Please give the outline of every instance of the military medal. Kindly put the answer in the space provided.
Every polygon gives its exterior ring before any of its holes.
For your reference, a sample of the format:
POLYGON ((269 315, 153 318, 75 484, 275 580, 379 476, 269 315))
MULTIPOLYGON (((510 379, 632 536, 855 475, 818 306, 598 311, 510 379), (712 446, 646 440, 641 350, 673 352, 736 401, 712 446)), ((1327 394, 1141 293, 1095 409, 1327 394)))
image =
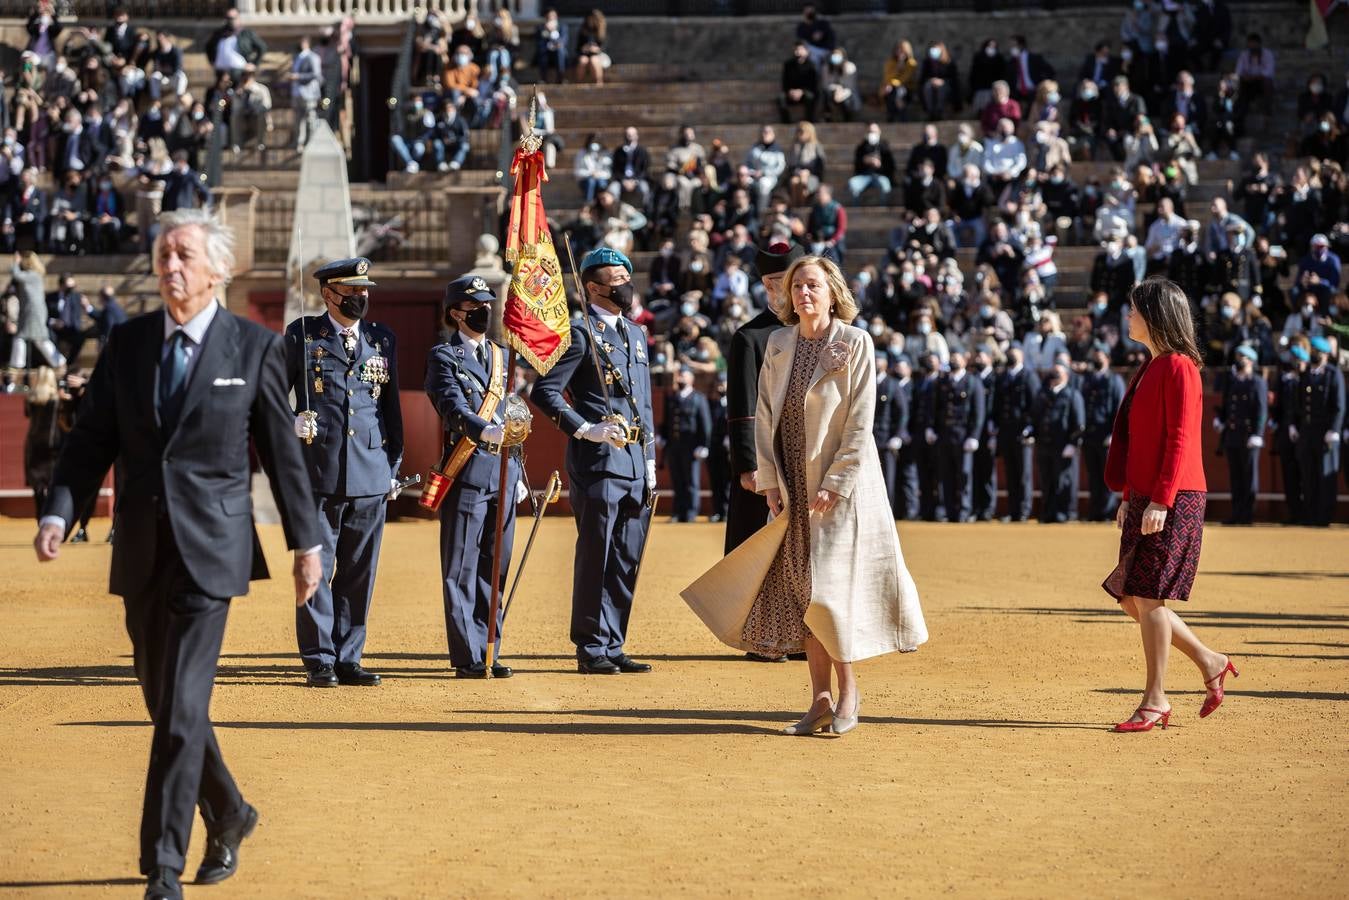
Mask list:
POLYGON ((313 383, 313 392, 316 394, 321 394, 324 390, 322 375, 315 375, 313 383))
POLYGON ((378 400, 380 396, 381 392, 381 384, 375 384, 372 388, 372 399, 378 400))

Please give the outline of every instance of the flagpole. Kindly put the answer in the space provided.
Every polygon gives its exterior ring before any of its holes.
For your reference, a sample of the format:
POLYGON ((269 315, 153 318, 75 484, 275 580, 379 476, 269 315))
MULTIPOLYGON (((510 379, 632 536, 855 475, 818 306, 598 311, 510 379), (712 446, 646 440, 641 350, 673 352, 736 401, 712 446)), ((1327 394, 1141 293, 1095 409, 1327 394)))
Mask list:
MULTIPOLYGON (((485 668, 487 677, 491 677, 493 666, 495 662, 495 645, 497 638, 497 621, 501 595, 502 579, 501 565, 503 545, 505 516, 508 505, 514 506, 514 490, 509 498, 506 496, 510 453, 509 448, 503 445, 500 449, 500 459, 492 571, 492 590, 489 610, 485 668)), ((508 350, 502 401, 513 389, 516 351, 512 345, 508 350)))

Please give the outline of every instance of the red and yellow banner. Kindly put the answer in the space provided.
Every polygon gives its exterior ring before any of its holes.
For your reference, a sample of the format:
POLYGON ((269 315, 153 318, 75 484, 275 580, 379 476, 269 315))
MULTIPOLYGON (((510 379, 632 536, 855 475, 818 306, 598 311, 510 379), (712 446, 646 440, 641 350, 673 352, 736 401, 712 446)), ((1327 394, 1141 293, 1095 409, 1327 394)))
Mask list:
POLYGON ((506 259, 514 268, 503 312, 505 341, 540 374, 547 373, 570 344, 570 320, 561 267, 548 228, 542 197, 542 185, 547 179, 542 152, 523 149, 515 151, 511 169, 514 180, 513 200, 507 236, 506 259))

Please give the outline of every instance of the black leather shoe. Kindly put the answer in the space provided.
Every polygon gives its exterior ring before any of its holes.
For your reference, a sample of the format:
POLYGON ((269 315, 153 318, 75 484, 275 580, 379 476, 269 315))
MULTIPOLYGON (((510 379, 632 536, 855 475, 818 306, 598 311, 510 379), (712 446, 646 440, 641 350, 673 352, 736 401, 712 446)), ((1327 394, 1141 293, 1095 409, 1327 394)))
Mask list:
POLYGON ((308 687, 323 688, 336 688, 340 682, 332 666, 325 665, 308 672, 307 683, 308 687))
POLYGON ((513 677, 513 670, 508 666, 497 663, 492 665, 492 677, 498 679, 513 677))
POLYGON ((456 677, 460 678, 479 679, 485 679, 487 675, 485 664, 481 663, 471 665, 456 667, 455 670, 456 677))
POLYGON ((167 867, 158 867, 149 875, 143 900, 182 900, 182 892, 178 873, 167 867))
POLYGON ((785 654, 781 655, 771 655, 758 653, 750 651, 745 654, 746 659, 753 662, 772 663, 782 663, 787 661, 787 657, 785 654))
POLYGON ((652 671, 652 665, 639 662, 625 654, 617 658, 612 659, 611 662, 618 668, 621 673, 630 674, 644 673, 652 671))
POLYGON ((195 883, 201 885, 216 884, 230 877, 237 871, 239 860, 239 844, 254 831, 258 821, 258 811, 250 805, 246 805, 242 815, 234 824, 221 829, 215 835, 208 832, 206 853, 196 874, 195 883))
POLYGON ((360 664, 347 664, 335 666, 335 673, 338 683, 347 686, 378 686, 381 682, 381 677, 377 674, 365 670, 360 664))
POLYGON ((622 671, 614 662, 606 658, 593 658, 591 659, 578 659, 577 664, 578 671, 582 674, 595 675, 609 675, 618 674, 622 671))
POLYGON ((80 528, 74 533, 70 539, 70 543, 85 543, 89 540, 86 528, 80 528))

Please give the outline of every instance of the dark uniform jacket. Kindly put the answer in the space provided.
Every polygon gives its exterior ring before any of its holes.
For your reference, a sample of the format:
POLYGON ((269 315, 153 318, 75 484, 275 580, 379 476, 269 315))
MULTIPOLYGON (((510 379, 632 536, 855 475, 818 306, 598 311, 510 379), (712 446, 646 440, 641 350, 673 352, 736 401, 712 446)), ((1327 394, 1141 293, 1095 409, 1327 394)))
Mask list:
POLYGON ((755 443, 755 415, 757 407, 759 373, 762 366, 768 340, 772 333, 785 326, 772 310, 766 310, 740 327, 732 336, 729 357, 727 403, 729 425, 731 469, 736 476, 756 470, 758 465, 755 443))
POLYGON ((1322 443, 1327 431, 1342 432, 1344 424, 1346 395, 1344 376, 1340 369, 1330 362, 1317 370, 1308 368, 1301 376, 1298 382, 1294 424, 1298 427, 1300 443, 1309 442, 1322 443))
POLYGON ((1266 381, 1257 373, 1248 378, 1241 378, 1230 371, 1224 381, 1221 403, 1217 415, 1222 427, 1222 445, 1229 449, 1244 449, 1251 436, 1263 436, 1268 418, 1268 391, 1266 381))
POLYGON ((874 413, 873 433, 875 442, 879 450, 885 450, 887 442, 894 437, 900 437, 906 446, 909 442, 908 427, 910 398, 911 394, 897 377, 887 375, 877 383, 874 413))
POLYGON ((1037 450, 1042 453, 1059 452, 1068 444, 1080 444, 1085 426, 1085 412, 1082 397, 1070 384, 1056 393, 1047 383, 1037 395, 1032 417, 1037 450))
POLYGON ((667 444, 683 448, 710 447, 712 432, 711 411, 706 397, 695 389, 686 397, 681 396, 678 390, 671 391, 666 397, 664 419, 661 430, 667 444))
POLYGON ((968 438, 978 439, 983 432, 985 416, 985 401, 983 384, 977 376, 967 370, 958 382, 951 372, 941 376, 936 383, 934 404, 935 428, 942 443, 962 444, 968 438))
MULTIPOLYGON (((444 448, 451 451, 464 436, 475 442, 481 442, 481 431, 490 424, 502 424, 503 405, 499 403, 490 420, 479 415, 490 380, 490 371, 481 365, 472 344, 456 331, 449 340, 433 346, 428 355, 425 391, 442 420, 444 448)), ((500 457, 479 446, 471 455, 456 477, 456 483, 464 483, 495 494, 499 481, 500 457)), ((506 354, 502 349, 500 366, 505 367, 506 354)), ((494 342, 484 338, 484 348, 494 342)))
POLYGON ((1085 438, 1100 443, 1112 435, 1114 419, 1126 392, 1125 382, 1118 374, 1108 369, 1091 373, 1083 378, 1081 386, 1085 415, 1085 438))
POLYGON ((995 399, 995 412, 999 432, 1006 447, 1009 440, 1017 440, 1030 434, 1033 429, 1032 410, 1040 389, 1040 380, 1034 371, 1024 365, 1016 374, 1007 369, 999 376, 995 399))
POLYGON ((395 337, 389 329, 370 321, 360 321, 356 360, 349 360, 338 329, 327 314, 292 321, 285 331, 288 381, 295 393, 298 411, 305 409, 306 400, 317 416, 318 435, 311 444, 301 444, 316 494, 353 497, 386 494, 390 489, 390 480, 397 477, 403 454, 403 428, 398 388, 395 337))

